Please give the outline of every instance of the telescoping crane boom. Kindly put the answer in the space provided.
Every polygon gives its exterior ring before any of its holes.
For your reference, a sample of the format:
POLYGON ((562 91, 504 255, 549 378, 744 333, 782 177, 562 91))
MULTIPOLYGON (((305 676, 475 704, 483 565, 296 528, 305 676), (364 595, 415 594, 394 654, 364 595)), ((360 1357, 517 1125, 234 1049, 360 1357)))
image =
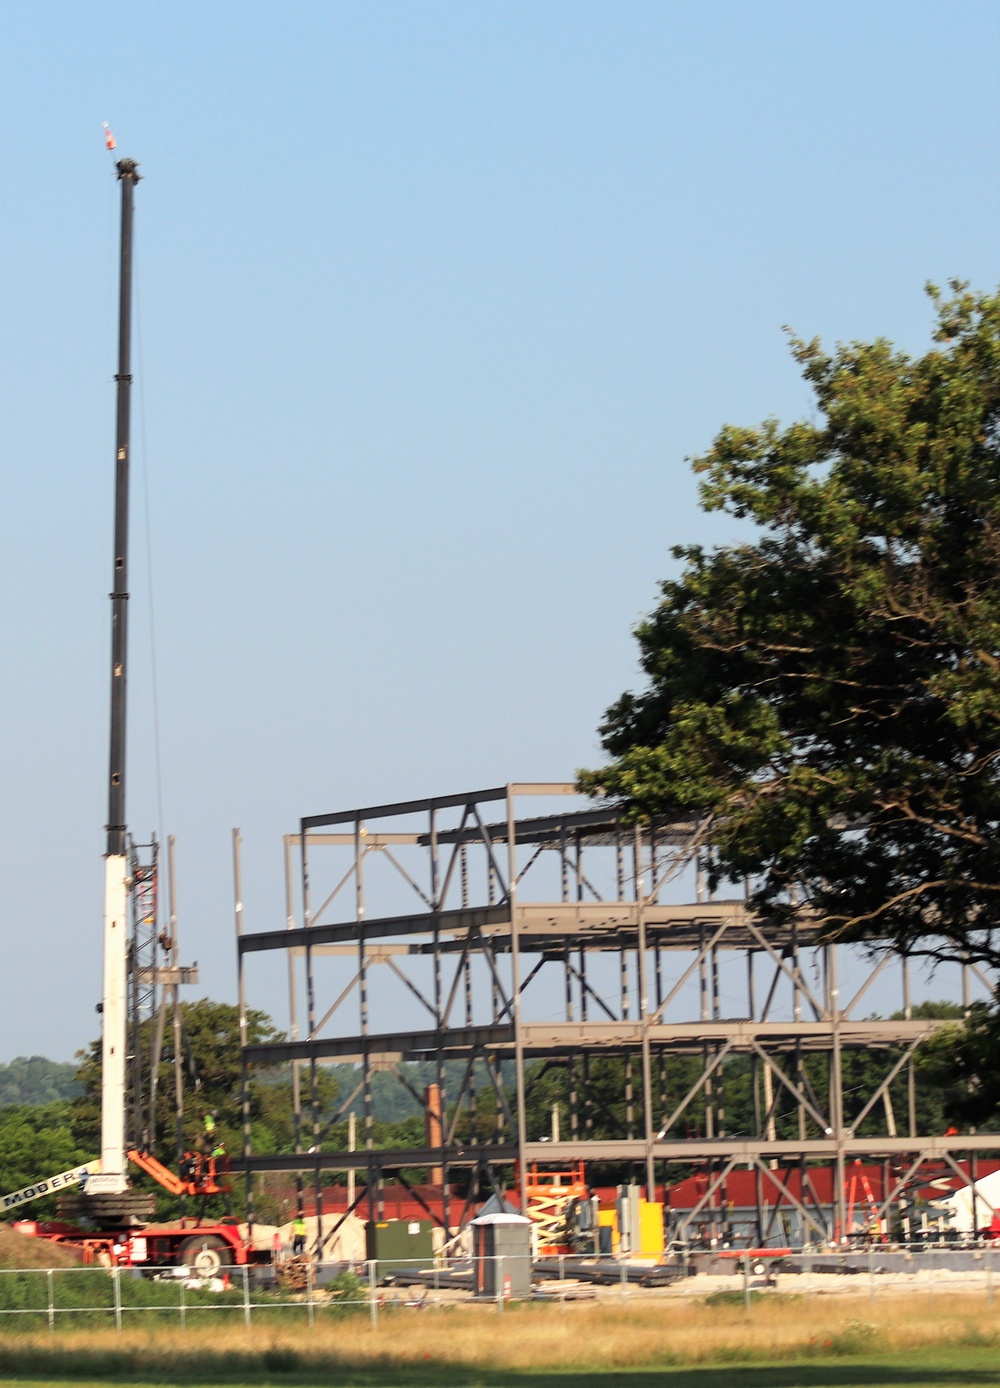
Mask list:
POLYGON ((101 1172, 87 1180, 87 1193, 116 1194, 127 1189, 125 1128, 127 1015, 128 883, 126 805, 126 733, 129 491, 130 445, 133 194, 140 177, 136 161, 122 157, 116 165, 121 191, 118 358, 116 379, 115 502, 113 583, 111 595, 111 699, 107 837, 105 865, 102 1035, 101 1172))
POLYGON ((59 1192, 84 1182, 99 1170, 100 1163, 96 1158, 72 1169, 38 1181, 17 1191, 0 1196, 0 1211, 5 1212, 39 1198, 59 1192))
MULTIPOLYGON (((121 188, 118 360, 116 378, 115 503, 111 641, 111 705, 107 835, 105 861, 102 1040, 101 1156, 70 1171, 43 1179, 0 1198, 0 1208, 7 1209, 81 1183, 88 1194, 118 1195, 128 1188, 125 1130, 127 1022, 128 926, 128 893, 127 830, 125 819, 126 677, 128 590, 128 526, 131 368, 131 321, 134 188, 140 177, 136 161, 122 158, 115 164, 121 188)), ((108 131, 108 149, 115 147, 108 131)))
MULTIPOLYGON (((129 879, 129 843, 126 819, 126 752, 130 442, 132 281, 134 192, 140 178, 137 161, 121 157, 115 164, 121 192, 118 347, 116 398, 114 550, 111 613, 110 724, 105 869, 102 1012, 101 1147, 100 1172, 86 1178, 86 1195, 115 1196, 128 1190, 128 1162, 135 1162, 173 1193, 203 1193, 217 1189, 214 1171, 191 1170, 187 1179, 179 1179, 143 1150, 146 1138, 138 1130, 126 1133, 129 1032, 129 901, 134 885, 129 879)), ((197 980, 196 969, 149 970, 149 983, 154 989, 161 974, 197 980)), ((141 967, 137 954, 131 961, 133 972, 141 967)), ((134 1050, 140 1045, 138 1034, 131 1037, 134 1050)))
MULTIPOLYGON (((201 1200, 230 1194, 229 1161, 222 1149, 185 1151, 179 1077, 177 1102, 179 1175, 164 1166, 147 1147, 156 1123, 139 1119, 142 1064, 132 1064, 132 1121, 127 1123, 129 1061, 138 1058, 143 1003, 158 986, 174 988, 176 1065, 179 1069, 177 985, 197 982, 197 969, 177 964, 175 923, 171 915, 171 966, 158 968, 155 954, 143 957, 138 928, 156 940, 156 892, 141 894, 150 881, 149 870, 138 860, 126 828, 126 730, 132 273, 134 189, 140 177, 136 161, 122 158, 115 165, 121 193, 118 360, 116 391, 114 562, 112 587, 110 737, 106 831, 102 1007, 101 1155, 67 1171, 47 1176, 0 1197, 0 1213, 80 1185, 84 1194, 68 1193, 61 1202, 56 1222, 23 1221, 21 1231, 80 1247, 86 1262, 99 1255, 145 1268, 194 1262, 202 1272, 249 1261, 250 1248, 233 1222, 206 1223, 200 1218, 150 1224, 154 1200, 148 1192, 130 1190, 128 1172, 130 1162, 174 1196, 201 1200), (66 1222, 67 1217, 84 1219, 84 1229, 66 1222)), ((159 1061, 164 1015, 162 1007, 149 1066, 154 1077, 159 1061)), ((155 1102, 155 1081, 151 1079, 150 1110, 155 1102)), ((114 139, 106 129, 106 146, 115 149, 114 139)))

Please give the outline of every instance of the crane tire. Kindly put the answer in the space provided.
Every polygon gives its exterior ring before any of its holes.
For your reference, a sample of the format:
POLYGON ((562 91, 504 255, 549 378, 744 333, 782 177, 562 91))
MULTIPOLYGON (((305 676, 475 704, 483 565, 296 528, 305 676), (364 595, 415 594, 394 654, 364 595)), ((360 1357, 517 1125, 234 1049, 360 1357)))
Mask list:
POLYGON ((188 1238, 181 1243, 178 1252, 178 1261, 188 1267, 195 1276, 209 1278, 217 1275, 225 1268, 233 1265, 233 1251, 229 1244, 218 1235, 200 1234, 188 1238))

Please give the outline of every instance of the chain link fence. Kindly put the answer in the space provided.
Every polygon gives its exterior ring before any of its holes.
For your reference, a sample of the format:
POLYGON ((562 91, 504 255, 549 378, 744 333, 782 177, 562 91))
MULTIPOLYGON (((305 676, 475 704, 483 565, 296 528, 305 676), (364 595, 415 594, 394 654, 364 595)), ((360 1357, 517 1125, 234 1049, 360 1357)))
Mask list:
MULTIPOLYGON (((293 1317, 311 1325, 319 1318, 366 1314, 377 1327, 383 1305, 420 1307, 437 1291, 469 1300, 475 1293, 474 1279, 468 1264, 414 1262, 413 1268, 401 1268, 399 1259, 380 1268, 377 1262, 321 1264, 307 1263, 288 1270, 296 1275, 286 1278, 281 1268, 227 1267, 215 1278, 192 1277, 185 1269, 165 1269, 154 1273, 124 1266, 110 1267, 0 1270, 0 1333, 93 1327, 122 1329, 153 1320, 186 1328, 212 1314, 242 1321, 247 1326, 270 1319, 280 1321, 293 1317)), ((504 1273, 500 1268, 486 1280, 500 1291, 476 1298, 503 1309, 504 1273)), ((488 1260, 505 1264, 509 1259, 488 1260)))
POLYGON ((908 1249, 873 1245, 866 1249, 774 1260, 754 1253, 737 1253, 727 1261, 725 1274, 698 1275, 687 1259, 661 1263, 563 1255, 533 1261, 510 1255, 465 1259, 371 1261, 347 1264, 303 1262, 275 1267, 228 1267, 216 1278, 191 1277, 185 1269, 162 1269, 154 1273, 130 1267, 0 1270, 0 1333, 91 1327, 123 1329, 152 1322, 187 1327, 217 1315, 249 1325, 293 1319, 311 1325, 346 1315, 364 1315, 377 1330, 382 1310, 439 1308, 460 1302, 491 1306, 501 1315, 511 1297, 557 1302, 589 1299, 618 1300, 624 1307, 633 1299, 668 1294, 745 1300, 747 1309, 760 1294, 793 1293, 807 1298, 832 1292, 867 1295, 873 1305, 886 1296, 924 1296, 932 1309, 937 1298, 954 1293, 982 1296, 985 1304, 994 1305, 1000 1253, 992 1248, 918 1247, 908 1249))

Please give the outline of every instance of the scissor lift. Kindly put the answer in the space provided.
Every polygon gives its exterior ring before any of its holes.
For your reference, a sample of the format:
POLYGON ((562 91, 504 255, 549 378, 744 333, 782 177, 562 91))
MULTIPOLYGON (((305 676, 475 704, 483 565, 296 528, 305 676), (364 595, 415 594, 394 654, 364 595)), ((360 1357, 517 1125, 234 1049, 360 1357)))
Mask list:
POLYGON ((571 1203, 587 1198, 584 1163, 580 1162, 557 1170, 541 1170, 536 1162, 528 1166, 524 1186, 526 1202, 525 1214, 533 1221, 537 1242, 537 1251, 540 1256, 572 1252, 568 1216, 571 1203))

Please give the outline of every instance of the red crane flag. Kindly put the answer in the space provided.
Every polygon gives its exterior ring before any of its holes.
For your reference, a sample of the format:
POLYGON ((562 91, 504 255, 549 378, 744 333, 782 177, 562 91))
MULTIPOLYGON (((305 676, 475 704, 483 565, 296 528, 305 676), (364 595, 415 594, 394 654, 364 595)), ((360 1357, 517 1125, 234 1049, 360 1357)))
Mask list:
POLYGON ((116 142, 107 122, 103 122, 103 126, 105 137, 106 148, 110 151, 114 151, 116 147, 116 142))

